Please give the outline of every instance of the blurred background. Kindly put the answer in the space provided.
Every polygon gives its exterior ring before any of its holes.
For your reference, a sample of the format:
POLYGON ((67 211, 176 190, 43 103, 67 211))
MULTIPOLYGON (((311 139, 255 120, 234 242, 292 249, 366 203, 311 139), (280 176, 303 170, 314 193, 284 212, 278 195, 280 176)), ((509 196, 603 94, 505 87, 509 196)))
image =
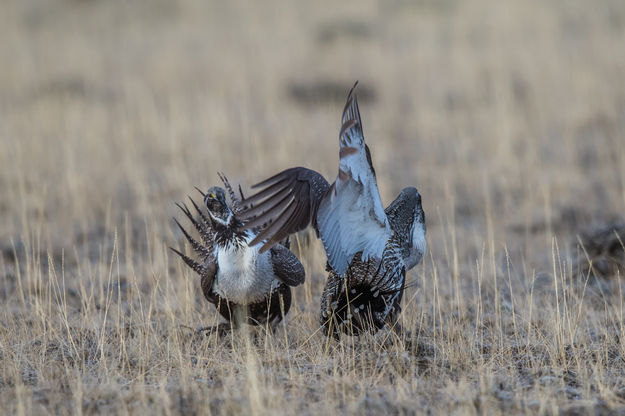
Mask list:
POLYGON ((494 232, 548 229, 573 231, 583 224, 612 219, 625 209, 625 82, 625 6, 618 0, 592 5, 587 2, 416 0, 321 2, 272 1, 263 3, 190 1, 11 0, 3 2, 0 18, 0 194, 0 236, 3 240, 27 233, 30 221, 40 221, 43 234, 53 240, 70 239, 109 218, 115 224, 125 216, 167 222, 174 211, 173 203, 198 186, 205 188, 216 183, 218 169, 245 187, 281 169, 300 164, 332 177, 336 174, 339 117, 348 90, 357 79, 366 138, 371 149, 384 203, 390 202, 403 186, 416 185, 423 195, 429 225, 436 226, 444 219, 468 227, 485 225, 487 208, 491 210, 494 232))

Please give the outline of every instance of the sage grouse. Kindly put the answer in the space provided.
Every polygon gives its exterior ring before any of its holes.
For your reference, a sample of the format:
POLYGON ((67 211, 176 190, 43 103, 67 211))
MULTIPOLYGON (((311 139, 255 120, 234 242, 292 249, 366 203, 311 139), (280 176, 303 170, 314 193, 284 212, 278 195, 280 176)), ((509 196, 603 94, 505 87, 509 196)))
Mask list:
POLYGON ((338 175, 331 186, 318 172, 302 167, 288 169, 253 186, 262 190, 242 201, 245 210, 238 217, 245 221, 244 229, 266 225, 249 244, 262 243, 260 253, 270 250, 283 238, 312 224, 323 243, 327 255, 329 276, 321 299, 321 323, 324 333, 338 339, 341 330, 348 335, 357 335, 366 330, 374 332, 390 323, 397 331, 401 300, 405 284, 405 273, 421 261, 426 247, 425 235, 426 229, 420 194, 414 187, 405 188, 384 211, 379 193, 370 153, 364 139, 355 89, 357 82, 350 92, 343 113, 339 141, 340 146, 338 175))
POLYGON ((196 240, 175 220, 178 226, 200 259, 196 261, 177 250, 172 248, 201 278, 201 286, 205 298, 216 306, 218 311, 229 323, 203 329, 216 330, 222 333, 230 329, 230 325, 237 327, 243 322, 253 325, 264 325, 269 323, 273 329, 289 311, 291 303, 291 295, 290 286, 297 286, 304 282, 306 272, 297 258, 289 249, 288 241, 273 245, 270 250, 260 251, 258 246, 248 245, 249 241, 256 239, 256 231, 249 229, 245 230, 241 228, 242 223, 238 216, 240 212, 240 202, 224 175, 219 175, 230 195, 232 206, 228 206, 224 189, 219 187, 211 187, 203 196, 208 213, 207 217, 194 201, 190 198, 198 214, 195 218, 186 205, 177 204, 199 233, 202 242, 196 240))

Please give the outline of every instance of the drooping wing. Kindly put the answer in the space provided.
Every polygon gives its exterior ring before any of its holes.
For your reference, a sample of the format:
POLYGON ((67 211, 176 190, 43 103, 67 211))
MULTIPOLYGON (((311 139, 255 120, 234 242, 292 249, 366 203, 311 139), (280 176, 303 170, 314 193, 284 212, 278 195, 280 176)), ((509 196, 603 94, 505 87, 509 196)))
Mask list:
POLYGON ((277 278, 289 286, 297 286, 303 283, 305 279, 305 272, 304 268, 296 256, 288 249, 280 244, 275 244, 270 250, 274 273, 277 278))
POLYGON ((295 167, 283 171, 268 179, 253 186, 253 188, 262 188, 260 191, 242 201, 243 211, 238 216, 244 223, 243 228, 250 229, 261 227, 262 231, 248 244, 251 246, 265 241, 260 251, 261 253, 269 249, 289 235, 305 228, 312 223, 313 227, 318 230, 316 218, 317 210, 322 199, 329 188, 329 183, 318 173, 312 170, 301 167, 295 167))
POLYGON ((340 135, 339 171, 336 180, 319 206, 317 218, 320 235, 331 267, 341 276, 345 273, 354 255, 360 251, 364 261, 372 257, 381 259, 387 241, 391 235, 391 229, 384 211, 379 193, 369 150, 365 143, 357 101, 354 91, 356 84, 349 94, 343 114, 340 135))

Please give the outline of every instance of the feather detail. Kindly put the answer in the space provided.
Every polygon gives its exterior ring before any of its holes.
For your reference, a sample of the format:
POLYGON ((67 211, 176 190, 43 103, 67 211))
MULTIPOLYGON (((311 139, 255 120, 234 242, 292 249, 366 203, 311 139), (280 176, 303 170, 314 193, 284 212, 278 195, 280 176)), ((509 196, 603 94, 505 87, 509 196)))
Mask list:
MULTIPOLYGON (((241 200, 237 196, 229 182, 226 176, 222 173, 218 171, 218 175, 229 195, 232 202, 232 208, 236 216, 242 211, 241 200)), ((241 191, 240 184, 239 186, 239 191, 241 191)))
POLYGON ((189 234, 182 226, 177 219, 174 218, 175 223, 176 223, 180 230, 189 242, 191 246, 196 253, 201 256, 202 260, 207 260, 213 253, 206 247, 202 245, 196 240, 192 237, 189 234))
POLYGON ((202 265, 201 265, 197 262, 176 249, 172 247, 170 247, 171 250, 180 256, 183 261, 192 269, 198 274, 202 274, 203 270, 202 265))

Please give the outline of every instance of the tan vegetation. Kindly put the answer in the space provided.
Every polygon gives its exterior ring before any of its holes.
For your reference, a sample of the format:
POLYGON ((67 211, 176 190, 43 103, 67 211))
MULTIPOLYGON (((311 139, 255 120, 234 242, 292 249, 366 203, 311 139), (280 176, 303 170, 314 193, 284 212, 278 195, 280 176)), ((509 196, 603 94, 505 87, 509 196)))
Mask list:
POLYGON ((0 9, 0 414, 80 413, 229 414, 357 413, 558 414, 607 413, 625 407, 625 326, 621 275, 625 248, 609 225, 622 221, 625 208, 625 4, 621 0, 589 1, 400 0, 354 2, 250 2, 79 0, 7 0, 0 9), (405 186, 416 185, 423 196, 428 228, 428 252, 422 264, 409 273, 402 320, 414 338, 394 339, 389 332, 335 344, 317 334, 319 297, 325 276, 323 251, 318 241, 305 233, 298 238, 299 254, 307 270, 307 283, 295 291, 295 305, 275 336, 254 330, 223 339, 196 336, 193 329, 216 322, 216 311, 202 298, 197 277, 166 248, 184 246, 171 218, 180 215, 173 203, 217 182, 218 169, 245 187, 283 168, 304 164, 331 177, 336 174, 339 119, 345 95, 355 79, 360 80, 363 123, 385 204, 405 186), (602 273, 593 273, 593 258, 575 245, 587 237, 609 236, 609 250, 600 249, 602 273))

